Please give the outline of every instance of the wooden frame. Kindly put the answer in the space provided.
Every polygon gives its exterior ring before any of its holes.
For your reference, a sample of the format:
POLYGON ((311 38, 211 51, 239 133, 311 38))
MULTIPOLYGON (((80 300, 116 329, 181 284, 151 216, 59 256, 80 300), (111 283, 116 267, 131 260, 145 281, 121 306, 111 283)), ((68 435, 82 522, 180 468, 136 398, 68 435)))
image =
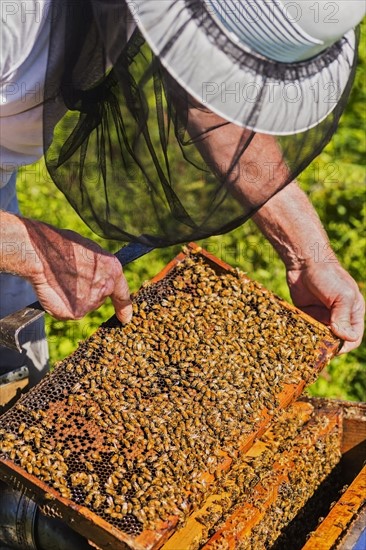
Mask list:
MULTIPOLYGON (((124 550, 128 549, 141 550, 154 550, 161 547, 169 538, 175 530, 179 519, 175 516, 171 516, 166 522, 161 522, 154 531, 145 531, 136 537, 132 537, 114 527, 87 508, 76 504, 68 499, 61 497, 59 493, 42 481, 15 465, 12 461, 5 459, 0 459, 0 477, 14 486, 23 486, 44 506, 52 509, 76 530, 81 534, 89 538, 102 549, 124 550)), ((318 374, 322 369, 337 352, 342 343, 328 331, 328 336, 321 341, 319 348, 319 359, 314 368, 318 374)), ((252 433, 246 435, 241 444, 240 450, 243 454, 251 448, 255 440, 263 434, 273 417, 264 412, 260 421, 253 428, 252 433)), ((279 409, 284 409, 297 398, 304 391, 305 383, 287 384, 282 393, 278 395, 279 409)), ((192 243, 188 246, 188 252, 194 251, 200 254, 207 263, 219 272, 230 272, 232 267, 192 243)), ((186 257, 187 253, 182 252, 163 269, 151 282, 153 283, 161 280, 181 261, 186 257)), ((316 321, 293 306, 276 297, 281 305, 313 325, 325 328, 316 321)), ((219 468, 223 470, 228 470, 233 460, 227 454, 219 468)), ((207 472, 205 479, 209 483, 213 476, 207 472)))

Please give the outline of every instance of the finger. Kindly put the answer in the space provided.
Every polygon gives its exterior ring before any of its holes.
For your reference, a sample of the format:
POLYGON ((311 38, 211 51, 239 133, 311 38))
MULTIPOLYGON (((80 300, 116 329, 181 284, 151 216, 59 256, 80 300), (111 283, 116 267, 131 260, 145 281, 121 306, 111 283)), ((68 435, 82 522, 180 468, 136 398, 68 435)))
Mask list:
POLYGON ((338 353, 338 355, 341 355, 347 353, 356 349, 361 345, 363 335, 363 331, 356 341, 346 341, 344 342, 342 347, 338 353))
POLYGON ((352 327, 354 331, 358 336, 357 341, 345 341, 338 355, 346 353, 355 349, 361 344, 364 330, 364 310, 365 310, 363 297, 359 293, 358 298, 355 304, 352 313, 352 327))
POLYGON ((113 293, 111 295, 111 299, 114 306, 117 318, 124 324, 129 323, 132 318, 132 303, 128 286, 127 282, 124 276, 122 270, 120 274, 116 281, 113 293))
POLYGON ((358 340, 359 336, 352 325, 352 308, 354 305, 354 300, 347 299, 341 299, 340 301, 335 303, 333 306, 331 314, 331 327, 333 331, 336 335, 342 339, 347 341, 354 342, 358 340))
POLYGON ((362 339, 358 339, 357 341, 353 342, 344 342, 344 343, 341 349, 338 353, 337 355, 340 355, 348 353, 358 348, 361 343, 362 339))

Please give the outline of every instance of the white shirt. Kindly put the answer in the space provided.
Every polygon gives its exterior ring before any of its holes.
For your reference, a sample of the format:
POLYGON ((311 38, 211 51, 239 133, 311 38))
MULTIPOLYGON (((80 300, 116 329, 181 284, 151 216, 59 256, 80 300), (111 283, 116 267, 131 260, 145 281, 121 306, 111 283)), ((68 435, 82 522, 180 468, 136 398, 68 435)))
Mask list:
MULTIPOLYGON (((43 154, 43 106, 44 88, 48 57, 49 41, 51 25, 51 0, 0 0, 2 23, 0 33, 0 49, 1 53, 0 66, 0 188, 6 185, 14 171, 20 167, 37 161, 43 154)), ((115 39, 119 45, 119 27, 114 16, 113 2, 112 6, 101 4, 100 9, 104 8, 108 17, 106 21, 107 27, 103 34, 107 48, 112 47, 115 39)), ((131 16, 127 22, 129 39, 136 25, 131 16)), ((66 111, 60 105, 60 117, 66 111)), ((48 140, 53 136, 47 136, 48 140)))
POLYGON ((49 8, 50 0, 1 0, 1 16, 2 22, 0 34, 1 57, 0 62, 0 187, 6 185, 12 173, 21 166, 33 163, 43 155, 42 117, 43 113, 42 105, 49 43, 50 19, 49 8))

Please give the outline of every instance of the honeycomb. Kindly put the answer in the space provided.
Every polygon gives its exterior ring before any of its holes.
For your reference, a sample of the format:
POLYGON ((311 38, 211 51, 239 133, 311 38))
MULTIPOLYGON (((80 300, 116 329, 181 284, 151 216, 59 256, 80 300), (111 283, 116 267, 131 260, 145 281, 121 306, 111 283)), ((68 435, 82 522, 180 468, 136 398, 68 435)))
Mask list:
POLYGON ((109 523, 125 533, 136 536, 146 529, 154 529, 174 516, 182 523, 192 511, 198 509, 208 493, 220 480, 215 474, 223 463, 225 454, 236 460, 243 439, 261 419, 263 412, 276 416, 278 397, 286 384, 313 381, 321 354, 320 343, 332 339, 327 329, 311 323, 283 305, 275 296, 239 271, 227 272, 213 267, 199 254, 192 254, 176 265, 160 282, 145 284, 134 299, 134 317, 130 324, 122 326, 115 320, 104 325, 69 357, 57 364, 53 372, 3 416, 0 432, 1 457, 11 461, 55 489, 63 497, 88 508, 109 523))

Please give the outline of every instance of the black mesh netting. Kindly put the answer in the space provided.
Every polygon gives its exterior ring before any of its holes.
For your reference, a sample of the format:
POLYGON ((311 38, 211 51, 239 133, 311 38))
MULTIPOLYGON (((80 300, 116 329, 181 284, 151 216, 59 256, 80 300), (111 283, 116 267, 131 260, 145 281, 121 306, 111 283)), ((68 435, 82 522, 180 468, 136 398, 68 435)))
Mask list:
MULTIPOLYGON (((353 67, 348 85, 331 114, 316 127, 296 135, 277 137, 261 135, 225 121, 191 100, 165 71, 136 28, 128 41, 132 26, 131 15, 124 3, 54 0, 49 57, 45 92, 44 125, 47 167, 53 179, 75 209, 94 232, 104 237, 124 241, 139 240, 159 247, 226 232, 245 222, 267 200, 291 181, 319 154, 334 132, 348 97, 353 78, 355 61, 345 60, 353 67)), ((306 82, 306 74, 327 66, 341 52, 342 44, 338 42, 325 55, 310 62, 288 65, 270 62, 271 78, 277 67, 284 77, 306 82)), ((239 63, 253 66, 254 57, 242 51, 239 63)), ((251 109, 251 123, 262 105, 260 96, 251 109)), ((227 54, 236 55, 235 48, 227 54)), ((209 25, 206 19, 199 24, 209 25)), ((266 70, 261 59, 261 70, 266 70)))

